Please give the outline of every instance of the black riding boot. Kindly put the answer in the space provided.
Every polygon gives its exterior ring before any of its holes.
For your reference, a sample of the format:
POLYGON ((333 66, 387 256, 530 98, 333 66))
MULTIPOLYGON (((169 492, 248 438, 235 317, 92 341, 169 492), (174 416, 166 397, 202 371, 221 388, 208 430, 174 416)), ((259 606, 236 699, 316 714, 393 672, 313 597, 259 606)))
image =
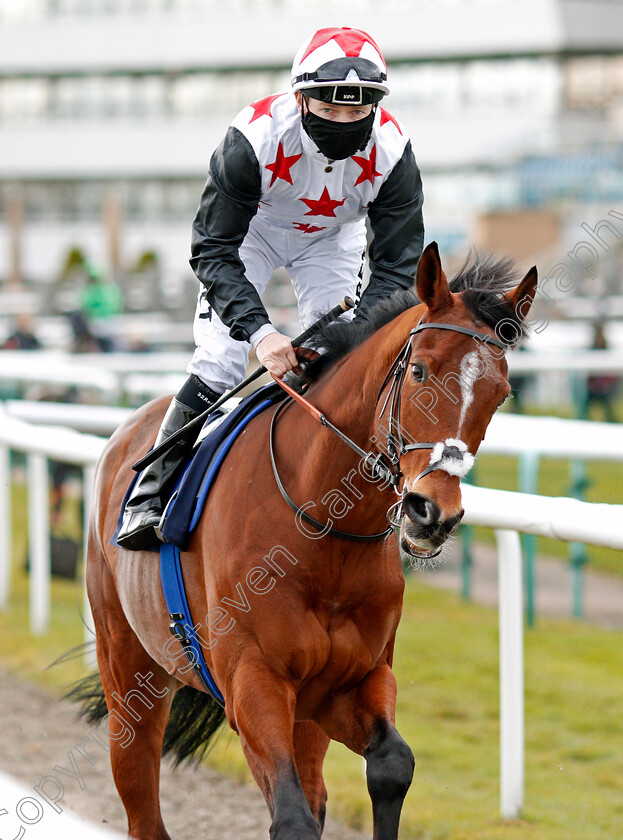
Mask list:
MULTIPOLYGON (((125 507, 122 525, 117 536, 117 544, 131 550, 146 550, 154 547, 157 542, 155 527, 159 524, 166 501, 163 497, 175 478, 178 468, 198 436, 198 430, 190 439, 176 443, 140 473, 125 507)), ((220 396, 210 389, 196 376, 191 375, 177 396, 173 398, 163 420, 154 445, 157 446, 213 404, 220 396)))

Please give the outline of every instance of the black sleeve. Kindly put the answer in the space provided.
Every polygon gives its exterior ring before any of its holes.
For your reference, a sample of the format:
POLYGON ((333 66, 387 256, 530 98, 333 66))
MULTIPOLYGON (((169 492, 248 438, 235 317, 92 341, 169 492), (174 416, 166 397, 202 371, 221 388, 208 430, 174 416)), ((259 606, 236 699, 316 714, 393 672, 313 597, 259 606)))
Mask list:
POLYGON ((370 281, 362 296, 356 316, 365 320, 370 310, 378 301, 391 295, 397 290, 412 288, 417 264, 423 248, 424 232, 422 213, 423 196, 420 173, 409 141, 402 156, 382 186, 375 201, 370 205, 368 214, 373 237, 369 250, 371 274, 370 281))
POLYGON ((256 214, 261 194, 261 179, 258 161, 250 143, 238 129, 230 127, 223 141, 212 156, 207 180, 193 225, 190 264, 199 280, 206 288, 208 301, 225 325, 230 328, 230 335, 236 340, 248 340, 251 334, 270 320, 255 288, 245 276, 245 269, 239 255, 239 249, 247 233, 251 219, 256 214))

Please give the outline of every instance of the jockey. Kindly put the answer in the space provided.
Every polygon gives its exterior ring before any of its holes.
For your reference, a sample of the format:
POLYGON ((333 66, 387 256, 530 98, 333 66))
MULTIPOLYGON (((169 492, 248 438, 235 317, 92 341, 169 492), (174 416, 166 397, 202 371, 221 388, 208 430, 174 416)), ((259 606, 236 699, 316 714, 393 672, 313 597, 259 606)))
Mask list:
MULTIPOLYGON (((268 371, 281 378, 298 364, 290 340, 274 328, 260 298, 275 268, 284 266, 292 280, 303 329, 348 294, 356 300, 355 318, 366 319, 373 304, 399 290, 411 287, 423 243, 422 192, 420 175, 405 127, 378 104, 389 91, 386 64, 375 41, 361 29, 323 28, 306 40, 294 58, 291 90, 254 102, 237 115, 211 159, 207 181, 193 227, 191 265, 202 285, 194 321, 196 351, 186 371, 191 375, 169 407, 156 440, 157 446, 245 377, 250 345, 268 371), (366 216, 373 237, 369 249, 370 281, 361 294, 366 244, 366 216)), ((117 543, 138 550, 153 544, 162 509, 161 493, 168 488, 184 455, 177 446, 160 456, 140 476, 128 501, 117 543)))

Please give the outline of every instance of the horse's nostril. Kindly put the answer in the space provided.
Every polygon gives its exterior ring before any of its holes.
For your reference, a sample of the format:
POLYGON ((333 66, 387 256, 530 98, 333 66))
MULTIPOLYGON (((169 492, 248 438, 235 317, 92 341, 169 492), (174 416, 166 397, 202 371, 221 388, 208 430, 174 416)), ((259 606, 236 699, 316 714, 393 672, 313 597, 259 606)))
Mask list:
POLYGON ((439 521, 440 515, 440 511, 436 503, 425 496, 415 493, 408 493, 405 497, 403 504, 404 512, 413 524, 420 526, 430 526, 435 524, 439 521))
POLYGON ((454 516, 448 518, 443 524, 443 526, 448 535, 452 534, 456 529, 460 523, 462 519, 464 514, 463 508, 459 513, 454 516))

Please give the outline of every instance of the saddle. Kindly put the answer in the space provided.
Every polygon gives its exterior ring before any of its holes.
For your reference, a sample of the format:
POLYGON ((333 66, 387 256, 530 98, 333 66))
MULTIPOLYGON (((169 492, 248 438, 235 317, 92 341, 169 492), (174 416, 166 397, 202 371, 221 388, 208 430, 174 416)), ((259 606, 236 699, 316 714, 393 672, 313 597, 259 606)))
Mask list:
POLYGON ((198 523, 210 489, 229 450, 238 436, 251 419, 270 406, 283 400, 287 394, 276 384, 271 383, 251 394, 226 414, 216 413, 207 419, 189 461, 184 468, 170 499, 165 508, 160 525, 160 535, 163 542, 173 544, 184 550, 194 529, 198 523))
MULTIPOLYGON (((159 535, 163 543, 170 543, 184 550, 194 529, 198 523, 210 489, 229 450, 240 433, 251 419, 267 408, 285 399, 286 393, 275 383, 271 383, 254 392, 237 404, 233 399, 227 410, 222 407, 208 417, 188 458, 182 467, 179 476, 168 500, 164 500, 164 513, 159 526, 159 535)), ((124 497, 112 542, 114 545, 122 522, 125 505, 138 476, 134 475, 124 497)), ((155 540, 150 550, 157 552, 161 544, 155 540)))

